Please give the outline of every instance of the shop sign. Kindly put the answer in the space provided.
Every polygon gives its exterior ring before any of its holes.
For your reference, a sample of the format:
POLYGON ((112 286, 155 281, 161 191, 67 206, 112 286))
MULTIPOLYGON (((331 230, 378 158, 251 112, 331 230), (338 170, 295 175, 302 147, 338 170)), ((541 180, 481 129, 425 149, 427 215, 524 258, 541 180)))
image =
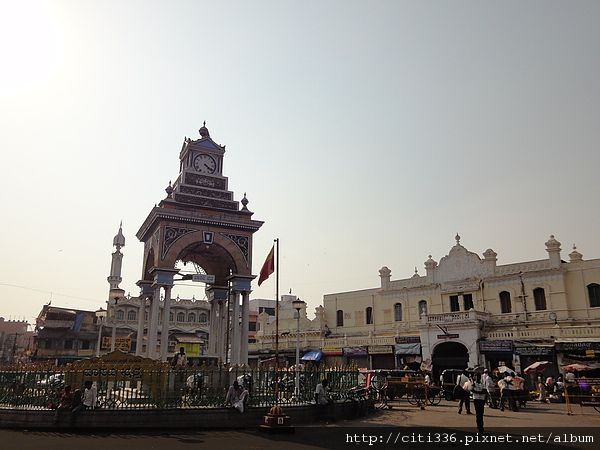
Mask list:
POLYGON ((420 337, 418 336, 404 336, 402 337, 396 337, 395 339, 395 343, 398 344, 407 344, 420 343, 420 337))
POLYGON ((343 347, 343 354, 346 355, 367 355, 367 349, 364 347, 357 346, 359 347, 343 347))
POLYGON ((479 347, 481 352, 513 352, 513 341, 495 340, 491 340, 489 341, 479 341, 479 347))
POLYGON ((600 342, 562 342, 554 344, 557 351, 575 351, 580 350, 578 351, 593 350, 600 350, 600 342))
POLYGON ((368 349, 368 353, 371 354, 393 354, 392 346, 390 345, 382 345, 378 346, 369 346, 368 349))
POLYGON ((342 346, 324 346, 323 348, 322 346, 322 351, 323 355, 343 355, 343 350, 342 346))
POLYGON ((554 355, 555 351, 554 352, 554 347, 540 346, 528 346, 526 347, 515 347, 514 350, 516 354, 523 356, 550 356, 554 355))
MULTIPOLYGON (((131 347, 132 339, 130 338, 124 338, 117 337, 115 340, 115 349, 126 351, 130 351, 131 347)), ((101 349, 110 349, 111 347, 112 338, 108 336, 102 337, 102 342, 101 349)))

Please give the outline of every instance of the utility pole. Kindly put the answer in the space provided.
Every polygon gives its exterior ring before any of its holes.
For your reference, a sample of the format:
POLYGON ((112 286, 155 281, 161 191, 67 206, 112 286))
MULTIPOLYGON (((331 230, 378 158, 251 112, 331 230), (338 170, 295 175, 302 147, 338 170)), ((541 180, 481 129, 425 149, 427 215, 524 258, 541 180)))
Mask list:
POLYGON ((12 353, 12 357, 11 359, 14 364, 15 361, 15 356, 17 349, 17 343, 18 335, 19 335, 16 331, 15 335, 13 347, 12 353))

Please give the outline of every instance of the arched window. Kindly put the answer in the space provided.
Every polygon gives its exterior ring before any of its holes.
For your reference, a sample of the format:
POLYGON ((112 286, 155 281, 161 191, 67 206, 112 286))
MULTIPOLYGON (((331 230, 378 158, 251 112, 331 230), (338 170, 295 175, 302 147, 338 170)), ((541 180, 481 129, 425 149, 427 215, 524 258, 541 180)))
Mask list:
POLYGON ((537 310, 545 310, 547 309, 546 302, 545 292, 543 288, 537 288, 533 290, 535 306, 536 311, 537 310))
POLYGON ((404 320, 403 319, 402 308, 402 304, 400 303, 396 303, 394 306, 394 319, 396 322, 404 320))
POLYGON ((194 323, 196 320, 196 315, 194 313, 190 313, 188 316, 188 322, 190 323, 194 323))
POLYGON ((123 320, 124 318, 124 311, 122 310, 118 310, 116 313, 116 319, 119 320, 123 320))
POLYGON ((174 320, 174 315, 172 311, 170 311, 169 316, 169 322, 173 322, 174 320))
POLYGON ((185 313, 181 312, 177 313, 177 322, 185 322, 185 313))
POLYGON ((147 311, 145 311, 144 316, 144 320, 147 322, 149 318, 149 312, 147 311))
POLYGON ((207 321, 207 314, 205 313, 200 313, 199 318, 199 322, 202 323, 206 323, 207 321))
POLYGON ((344 321, 343 312, 342 310, 338 310, 336 314, 337 326, 339 327, 343 327, 344 325, 344 321))
POLYGON ((511 298, 510 293, 506 291, 503 291, 499 293, 500 301, 501 313, 511 313, 511 298))
POLYGON ((427 304, 426 300, 420 300, 418 304, 419 315, 425 315, 428 313, 427 308, 427 304))
POLYGON ((589 299, 589 303, 590 307, 600 307, 600 285, 596 283, 592 283, 587 286, 588 290, 589 299))
POLYGON ((127 320, 130 321, 135 321, 137 317, 137 314, 135 310, 129 310, 127 314, 127 320))
POLYGON ((372 307, 367 307, 366 310, 366 324, 373 324, 373 322, 372 307))

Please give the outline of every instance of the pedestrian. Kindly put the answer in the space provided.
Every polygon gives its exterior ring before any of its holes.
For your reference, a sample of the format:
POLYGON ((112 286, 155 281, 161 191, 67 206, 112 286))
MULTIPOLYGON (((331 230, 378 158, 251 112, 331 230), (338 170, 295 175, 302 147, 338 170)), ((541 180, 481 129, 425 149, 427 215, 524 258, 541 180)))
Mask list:
POLYGON ((95 408, 97 400, 97 389, 95 385, 93 385, 92 381, 89 380, 84 382, 84 389, 82 393, 81 399, 81 403, 74 407, 71 413, 71 419, 70 423, 74 427, 78 414, 85 409, 91 409, 95 408))
POLYGON ((517 407, 521 407, 526 408, 526 400, 525 379, 521 375, 515 373, 513 377, 514 392, 515 398, 515 403, 517 407))
POLYGON ((496 409, 497 407, 497 401, 495 389, 496 385, 493 376, 490 374, 488 369, 485 369, 482 378, 482 382, 486 389, 486 394, 489 399, 489 403, 491 408, 496 409))
POLYGON ((472 414, 470 407, 470 384, 471 382, 468 376, 468 371, 467 373, 466 368, 457 378, 456 384, 460 389, 455 390, 460 393, 458 410, 458 414, 462 414, 463 403, 465 406, 466 414, 472 414))
POLYGON ((242 413, 245 411, 248 397, 248 391, 239 385, 237 378, 230 387, 226 397, 225 404, 233 407, 242 413))
POLYGON ((473 395, 473 402, 475 410, 476 418, 476 424, 478 431, 478 433, 483 434, 484 432, 484 410, 486 394, 486 387, 482 381, 481 373, 475 373, 473 382, 471 385, 471 391, 473 395))
POLYGON ((539 395, 538 399, 540 402, 547 403, 547 395, 546 388, 543 381, 541 376, 538 376, 537 388, 539 395))
POLYGON ((333 414, 334 403, 329 394, 331 389, 328 386, 328 379, 323 379, 321 383, 317 384, 314 395, 315 395, 315 403, 318 408, 328 408, 330 415, 331 421, 335 422, 334 412, 333 414))
POLYGON ((181 346, 179 352, 174 355, 171 361, 171 364, 174 368, 178 366, 181 367, 185 367, 187 364, 187 356, 185 352, 185 348, 181 346))
POLYGON ((73 405, 74 394, 70 385, 64 386, 64 391, 61 396, 60 403, 58 407, 55 412, 53 423, 54 425, 58 424, 59 418, 60 413, 64 411, 69 410, 73 405))

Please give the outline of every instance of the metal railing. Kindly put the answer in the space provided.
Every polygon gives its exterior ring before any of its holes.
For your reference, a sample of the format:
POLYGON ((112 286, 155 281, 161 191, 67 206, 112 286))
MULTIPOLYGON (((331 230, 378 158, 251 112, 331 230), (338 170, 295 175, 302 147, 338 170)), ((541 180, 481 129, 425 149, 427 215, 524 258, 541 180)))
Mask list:
POLYGON ((71 370, 65 367, 27 368, 0 368, 0 408, 45 409, 59 403, 64 386, 70 385, 73 390, 82 389, 85 381, 91 380, 97 389, 97 408, 124 410, 156 408, 211 408, 225 406, 226 394, 235 379, 243 388, 248 390, 248 407, 268 407, 277 403, 283 405, 301 405, 313 402, 316 385, 327 377, 334 399, 345 399, 350 389, 358 384, 358 369, 351 367, 314 367, 299 371, 299 393, 295 388, 295 374, 293 370, 281 369, 276 373, 274 368, 255 368, 222 365, 224 366, 173 368, 156 368, 149 370, 142 368, 105 367, 71 370))

